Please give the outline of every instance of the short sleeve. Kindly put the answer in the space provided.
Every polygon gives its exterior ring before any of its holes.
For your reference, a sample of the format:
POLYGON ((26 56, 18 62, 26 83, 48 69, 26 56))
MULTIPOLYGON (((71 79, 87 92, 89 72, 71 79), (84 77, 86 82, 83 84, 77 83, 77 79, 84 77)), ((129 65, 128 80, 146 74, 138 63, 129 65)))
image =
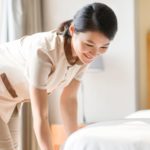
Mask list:
POLYGON ((74 79, 79 80, 77 81, 81 81, 84 74, 87 70, 88 69, 88 65, 83 65, 78 71, 75 76, 74 79))
POLYGON ((41 49, 38 49, 36 54, 30 59, 28 66, 28 71, 27 73, 29 84, 39 89, 47 89, 48 79, 52 71, 53 64, 52 63, 49 57, 44 53, 43 52, 41 49))

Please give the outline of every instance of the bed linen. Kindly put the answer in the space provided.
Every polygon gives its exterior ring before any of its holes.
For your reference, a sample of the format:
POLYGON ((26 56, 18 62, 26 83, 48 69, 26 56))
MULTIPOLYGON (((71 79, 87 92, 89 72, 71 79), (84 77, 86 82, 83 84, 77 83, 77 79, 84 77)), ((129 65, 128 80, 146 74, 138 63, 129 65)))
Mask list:
POLYGON ((134 119, 134 115, 131 116, 121 120, 118 120, 108 121, 100 123, 96 123, 92 125, 90 125, 84 128, 79 130, 71 135, 66 142, 64 148, 64 150, 150 150, 150 117, 144 118, 143 116, 143 119, 140 111, 140 116, 138 119, 138 115, 136 112, 136 116, 134 119))
POLYGON ((145 118, 150 119, 150 109, 143 109, 145 110, 140 110, 133 113, 125 117, 126 118, 128 119, 133 118, 145 118))

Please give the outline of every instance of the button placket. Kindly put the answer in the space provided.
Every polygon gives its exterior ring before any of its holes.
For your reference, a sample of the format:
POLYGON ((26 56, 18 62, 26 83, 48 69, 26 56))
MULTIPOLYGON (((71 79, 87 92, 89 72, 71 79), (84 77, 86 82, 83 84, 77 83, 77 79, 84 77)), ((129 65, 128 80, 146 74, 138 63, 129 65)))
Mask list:
POLYGON ((60 84, 66 81, 68 72, 70 68, 70 66, 67 66, 67 68, 65 72, 64 78, 61 82, 60 84))

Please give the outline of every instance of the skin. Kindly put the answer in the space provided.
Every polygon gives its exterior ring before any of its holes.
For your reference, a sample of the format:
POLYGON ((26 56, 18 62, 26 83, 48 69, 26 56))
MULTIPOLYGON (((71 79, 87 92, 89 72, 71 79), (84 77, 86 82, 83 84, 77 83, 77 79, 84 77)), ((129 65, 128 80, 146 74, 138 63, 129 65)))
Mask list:
MULTIPOLYGON (((33 120, 33 126, 38 143, 41 150, 53 150, 52 145, 52 140, 51 133, 48 120, 48 98, 46 90, 38 89, 32 86, 31 85, 29 90, 30 92, 31 104, 33 120)), ((77 118, 77 94, 80 84, 80 82, 74 79, 73 79, 69 85, 64 88, 61 96, 60 105, 62 118, 65 129, 68 136, 72 133, 78 129, 77 118)))
MULTIPOLYGON (((73 56, 79 58, 79 63, 82 64, 88 64, 93 61, 96 57, 106 52, 108 48, 110 42, 108 38, 107 38, 102 34, 103 33, 90 31, 85 33, 75 33, 74 29, 74 25, 72 24, 69 29, 70 33, 72 37, 71 43, 73 56)), ((33 126, 37 140, 41 150, 52 150, 51 133, 48 120, 48 98, 46 90, 38 89, 32 86, 31 85, 29 89, 30 93, 31 103, 33 119, 33 126)), ((60 106, 63 124, 65 129, 68 136, 72 133, 78 129, 77 118, 77 94, 80 84, 80 82, 74 79, 73 79, 68 86, 67 86, 63 89, 62 94, 60 100, 60 106)))
POLYGON ((93 31, 89 31, 82 33, 83 32, 77 33, 76 33, 74 29, 74 25, 72 24, 69 29, 70 33, 72 37, 72 42, 71 40, 73 56, 76 57, 78 57, 80 59, 80 63, 85 64, 91 63, 96 57, 100 55, 105 53, 107 50, 110 43, 110 40, 103 34, 99 32, 93 31))
POLYGON ((47 91, 45 90, 38 89, 32 86, 31 85, 29 89, 31 102, 31 107, 33 119, 33 126, 38 143, 41 150, 52 150, 51 135, 51 133, 48 120, 48 100, 47 91))

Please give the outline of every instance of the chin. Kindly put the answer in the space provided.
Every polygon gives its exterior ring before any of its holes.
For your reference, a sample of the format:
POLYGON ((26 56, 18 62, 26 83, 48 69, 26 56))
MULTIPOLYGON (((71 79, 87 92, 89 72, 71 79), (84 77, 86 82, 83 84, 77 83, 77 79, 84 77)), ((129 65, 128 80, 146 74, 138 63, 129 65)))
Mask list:
POLYGON ((83 57, 80 57, 81 62, 85 64, 88 64, 92 62, 93 60, 94 59, 90 59, 85 56, 87 55, 83 55, 83 57))
POLYGON ((92 62, 93 61, 84 57, 78 57, 79 59, 80 64, 88 64, 92 62))

